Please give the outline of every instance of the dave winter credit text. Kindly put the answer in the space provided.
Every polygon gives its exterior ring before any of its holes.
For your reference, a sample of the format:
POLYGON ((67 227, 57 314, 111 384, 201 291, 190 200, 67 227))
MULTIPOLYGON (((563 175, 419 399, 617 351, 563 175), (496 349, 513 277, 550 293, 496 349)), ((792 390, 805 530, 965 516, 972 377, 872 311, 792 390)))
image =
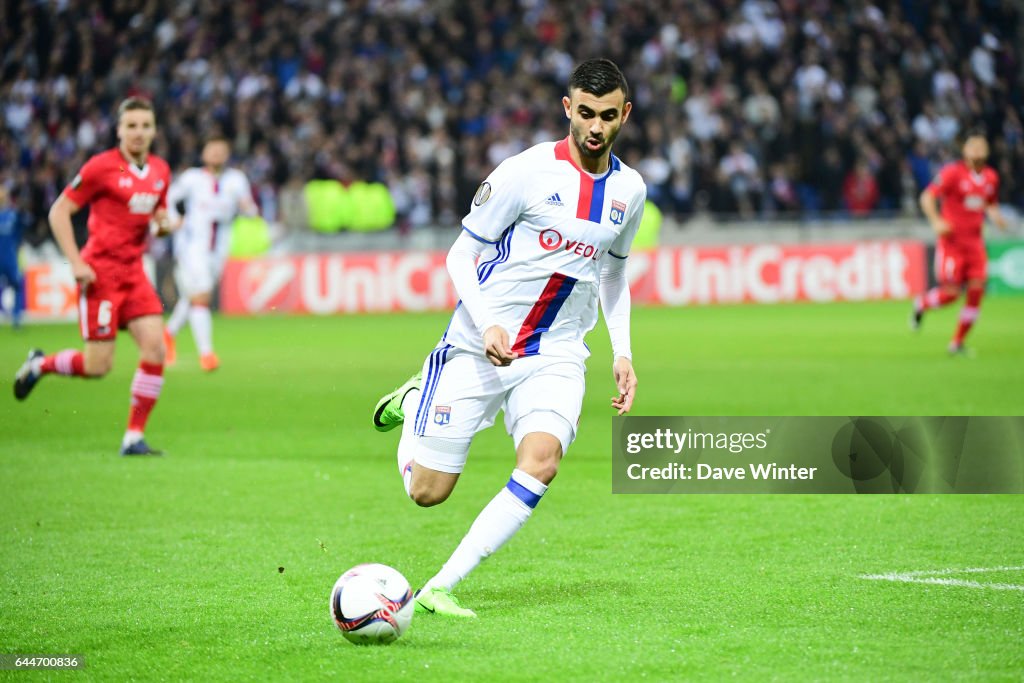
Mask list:
MULTIPOLYGON (((627 468, 627 477, 634 480, 813 480, 818 468, 793 465, 782 465, 774 462, 724 465, 714 465, 707 463, 686 464, 679 462, 671 462, 651 467, 634 461, 627 468)), ((636 455, 648 450, 669 451, 678 454, 684 450, 714 451, 725 449, 734 455, 749 450, 759 450, 767 448, 769 431, 755 433, 699 432, 691 430, 679 432, 669 429, 658 429, 651 432, 627 433, 626 453, 636 455)))

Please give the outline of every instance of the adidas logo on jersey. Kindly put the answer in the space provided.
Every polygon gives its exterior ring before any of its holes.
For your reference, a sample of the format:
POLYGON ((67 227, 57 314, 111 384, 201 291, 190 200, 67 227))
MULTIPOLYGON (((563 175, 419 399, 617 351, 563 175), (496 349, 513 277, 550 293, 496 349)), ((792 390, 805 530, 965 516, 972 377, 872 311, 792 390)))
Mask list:
POLYGON ((547 198, 544 203, 555 206, 565 206, 561 199, 558 193, 555 193, 547 198))

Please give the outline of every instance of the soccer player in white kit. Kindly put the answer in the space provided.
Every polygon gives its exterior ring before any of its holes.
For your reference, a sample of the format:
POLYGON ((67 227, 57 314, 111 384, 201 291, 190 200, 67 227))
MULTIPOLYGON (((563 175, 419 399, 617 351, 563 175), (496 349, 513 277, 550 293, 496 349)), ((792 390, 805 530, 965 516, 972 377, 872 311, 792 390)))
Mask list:
POLYGON ((647 190, 639 174, 611 154, 611 146, 631 111, 626 80, 613 61, 598 59, 583 62, 572 72, 563 106, 570 123, 570 136, 557 142, 542 143, 502 162, 479 187, 461 233, 446 257, 448 270, 461 300, 446 331, 418 374, 378 402, 372 419, 379 432, 404 424, 396 456, 407 494, 422 507, 446 501, 462 472, 474 434, 492 425, 500 408, 516 449, 516 465, 507 484, 481 512, 444 567, 416 593, 416 611, 460 617, 476 617, 451 594, 452 588, 484 559, 498 550, 525 523, 556 475, 561 458, 575 438, 585 387, 586 334, 596 325, 599 302, 604 312, 613 347, 613 373, 619 394, 610 401, 620 415, 631 410, 637 384, 630 351, 630 296, 625 271, 626 259, 641 219, 647 190))
POLYGON ((258 210, 254 201, 248 179, 242 171, 227 167, 231 152, 229 141, 220 135, 206 139, 202 151, 203 166, 188 169, 173 182, 168 194, 168 205, 172 220, 181 220, 181 228, 174 236, 174 248, 179 299, 165 329, 165 344, 167 348, 167 364, 173 364, 176 359, 175 337, 187 321, 190 325, 199 354, 202 369, 209 372, 218 369, 220 362, 213 348, 212 318, 210 308, 213 289, 219 280, 229 251, 231 223, 237 215, 256 215, 258 210), (184 217, 178 216, 176 207, 179 202, 185 203, 184 217))

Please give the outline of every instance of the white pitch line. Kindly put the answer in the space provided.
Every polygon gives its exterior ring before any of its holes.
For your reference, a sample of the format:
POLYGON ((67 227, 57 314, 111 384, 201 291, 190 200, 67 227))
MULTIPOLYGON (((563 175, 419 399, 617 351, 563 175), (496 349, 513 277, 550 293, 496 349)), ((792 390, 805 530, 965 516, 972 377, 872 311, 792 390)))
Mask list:
POLYGON ((1024 566, 997 566, 999 567, 966 568, 951 568, 936 570, 921 570, 902 572, 897 573, 907 576, 937 576, 959 574, 984 573, 1015 571, 1024 571, 1024 566))
POLYGON ((879 580, 899 582, 977 588, 985 588, 997 590, 1009 590, 1024 591, 1024 585, 1003 583, 983 583, 962 579, 944 578, 940 577, 955 574, 989 573, 1013 571, 1024 571, 1024 567, 1014 566, 1001 566, 1003 567, 926 570, 859 575, 859 578, 867 580, 879 580))

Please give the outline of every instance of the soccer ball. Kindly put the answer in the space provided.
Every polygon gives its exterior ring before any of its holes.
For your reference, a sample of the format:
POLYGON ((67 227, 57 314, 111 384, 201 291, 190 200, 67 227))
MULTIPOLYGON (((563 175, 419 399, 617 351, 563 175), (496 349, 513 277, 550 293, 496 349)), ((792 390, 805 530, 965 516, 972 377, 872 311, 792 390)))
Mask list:
POLYGON ((413 594, 409 583, 397 570, 382 564, 360 564, 346 571, 335 583, 330 597, 330 610, 335 623, 346 639, 357 644, 388 644, 396 640, 409 628, 414 612, 413 594))

